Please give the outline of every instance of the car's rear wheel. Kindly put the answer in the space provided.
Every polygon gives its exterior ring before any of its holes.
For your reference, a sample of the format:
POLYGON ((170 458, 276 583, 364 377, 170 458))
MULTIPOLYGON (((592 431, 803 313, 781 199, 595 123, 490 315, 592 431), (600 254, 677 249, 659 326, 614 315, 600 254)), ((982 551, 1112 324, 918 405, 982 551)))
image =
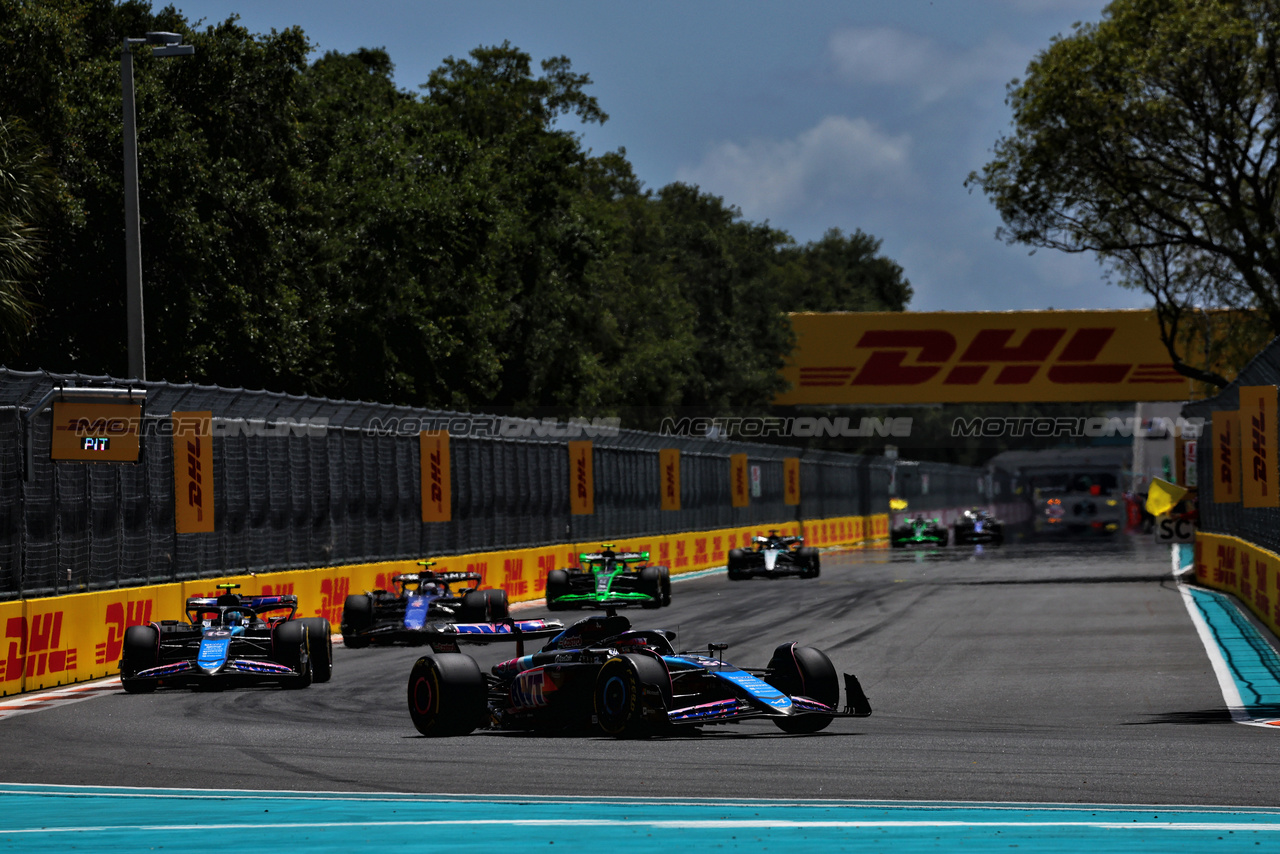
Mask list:
POLYGON ((646 706, 657 697, 661 698, 663 708, 659 710, 664 717, 671 697, 670 677, 664 665, 656 658, 635 654, 625 654, 609 658, 598 673, 593 693, 593 705, 597 724, 604 733, 619 738, 646 738, 664 729, 662 722, 645 717, 646 706))
POLYGON ((487 703, 487 689, 484 677, 474 659, 463 653, 439 653, 419 658, 412 668, 408 683, 408 702, 410 714, 416 729, 424 736, 433 737, 464 735, 471 732, 484 722, 487 703))
POLYGON ((121 684, 125 691, 132 694, 150 693, 156 690, 157 680, 133 678, 136 673, 158 665, 158 630, 152 626, 138 626, 126 627, 120 663, 121 684))
POLYGON ((556 569, 548 572, 545 590, 546 603, 549 610, 557 611, 566 609, 567 605, 557 601, 562 597, 568 595, 570 591, 568 573, 563 570, 556 569))
POLYGON ((351 648, 363 648, 369 645, 370 639, 365 633, 372 629, 374 624, 374 606, 372 597, 366 594, 353 594, 346 597, 340 622, 340 626, 344 646, 351 648))
MULTIPOLYGON (((839 704, 839 682, 836 670, 828 656, 816 648, 787 643, 777 647, 769 663, 765 681, 790 696, 804 696, 834 708, 839 704)), ((814 733, 826 728, 834 718, 830 715, 806 714, 801 716, 773 718, 774 723, 785 732, 796 734, 814 733)))
POLYGON ((282 686, 289 689, 308 688, 313 680, 313 670, 311 658, 308 652, 308 629, 303 620, 292 620, 277 626, 273 634, 272 657, 278 663, 297 671, 297 675, 282 679, 282 686))
POLYGON ((509 619, 510 615, 509 605, 506 591, 501 589, 491 589, 484 591, 487 601, 487 605, 490 621, 497 621, 509 619))
POLYGON ((328 619, 321 617, 299 619, 307 628, 308 638, 308 652, 313 672, 313 681, 317 683, 329 682, 332 674, 332 628, 328 619))
POLYGON ((662 606, 668 606, 671 604, 671 584, 670 571, 668 567, 658 567, 661 578, 662 606))
POLYGON ((650 566, 640 569, 638 582, 639 592, 645 594, 647 598, 641 605, 646 609, 656 609, 662 607, 662 576, 657 567, 650 566))

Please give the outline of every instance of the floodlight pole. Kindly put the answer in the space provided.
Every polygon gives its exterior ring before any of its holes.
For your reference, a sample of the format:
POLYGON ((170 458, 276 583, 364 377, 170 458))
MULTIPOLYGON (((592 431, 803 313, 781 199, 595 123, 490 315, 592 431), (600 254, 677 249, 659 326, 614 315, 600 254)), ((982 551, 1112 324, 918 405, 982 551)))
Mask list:
POLYGON ((134 45, 151 44, 153 56, 186 56, 194 54, 194 46, 180 44, 181 36, 175 33, 151 32, 144 38, 124 38, 121 57, 121 73, 123 116, 123 133, 126 259, 126 297, 129 375, 133 378, 145 381, 145 343, 142 280, 136 123, 132 49, 134 45))

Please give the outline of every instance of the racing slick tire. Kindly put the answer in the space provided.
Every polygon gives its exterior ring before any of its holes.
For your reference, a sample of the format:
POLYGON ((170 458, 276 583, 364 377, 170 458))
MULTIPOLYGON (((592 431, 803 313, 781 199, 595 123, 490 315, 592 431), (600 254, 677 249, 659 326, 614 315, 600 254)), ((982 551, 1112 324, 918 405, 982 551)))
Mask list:
POLYGON ((370 638, 362 633, 374 628, 374 609, 373 598, 366 594, 353 594, 346 597, 340 622, 340 627, 344 646, 351 648, 362 648, 369 646, 370 638))
POLYGON ((658 567, 648 566, 640 570, 638 582, 639 591, 647 596, 646 600, 641 603, 641 607, 647 609, 656 609, 661 607, 663 603, 663 579, 658 567))
POLYGON ((486 589, 468 591, 463 597, 459 616, 462 622, 472 622, 481 623, 509 619, 509 608, 505 590, 486 589))
POLYGON ((407 696, 410 714, 416 729, 424 736, 435 737, 466 735, 484 723, 487 710, 487 686, 479 666, 471 656, 461 653, 436 653, 419 658, 412 668, 409 678, 407 696))
MULTIPOLYGON (((811 698, 834 708, 839 706, 839 679, 834 665, 826 654, 816 648, 799 646, 793 642, 776 647, 768 666, 769 673, 764 680, 789 696, 798 695, 811 698)), ((794 717, 779 717, 771 719, 784 732, 795 734, 815 733, 827 727, 834 718, 820 714, 807 714, 794 717)))
POLYGON ((307 626, 308 636, 308 655, 311 661, 314 682, 319 683, 329 682, 332 674, 332 628, 327 618, 315 617, 299 620, 307 626))
POLYGON ((657 567, 661 577, 662 606, 669 606, 671 603, 671 584, 670 571, 667 566, 657 567))
POLYGON ((566 610, 569 606, 559 602, 560 597, 570 594, 570 586, 568 574, 565 570, 556 569, 548 572, 545 590, 546 604, 548 609, 553 611, 566 610))
POLYGON ((727 559, 727 571, 728 579, 732 581, 744 579, 745 575, 742 571, 741 565, 745 559, 745 550, 735 548, 729 551, 727 559))
POLYGON ((820 556, 819 551, 815 548, 800 548, 797 555, 803 567, 800 573, 800 578, 815 578, 820 576, 820 556))
POLYGON ((593 693, 593 708, 597 725, 605 734, 620 738, 645 738, 658 733, 666 728, 663 723, 655 721, 645 715, 647 708, 664 720, 671 701, 670 676, 663 662, 650 656, 637 654, 621 654, 609 659, 601 668, 597 676, 593 693), (656 709, 656 701, 660 696, 662 708, 656 709))
POLYGON ((277 662, 298 671, 298 675, 282 679, 282 686, 288 689, 300 689, 309 687, 313 680, 313 665, 308 649, 310 645, 308 628, 304 620, 292 620, 278 625, 273 634, 272 643, 272 658, 277 662))
POLYGON ((157 686, 156 680, 131 678, 138 672, 158 665, 158 643, 159 633, 155 627, 148 625, 129 626, 125 631, 120 666, 121 684, 126 693, 137 694, 154 692, 157 686))
POLYGON ((506 591, 501 589, 490 589, 484 591, 487 602, 490 621, 499 621, 509 619, 510 615, 509 605, 506 591))

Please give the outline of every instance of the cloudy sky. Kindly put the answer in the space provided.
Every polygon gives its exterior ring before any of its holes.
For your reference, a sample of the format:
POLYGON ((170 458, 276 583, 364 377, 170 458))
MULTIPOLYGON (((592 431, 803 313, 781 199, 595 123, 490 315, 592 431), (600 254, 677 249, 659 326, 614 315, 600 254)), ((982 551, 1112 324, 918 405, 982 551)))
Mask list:
POLYGON ((300 25, 320 52, 383 46, 396 64, 396 84, 414 92, 446 56, 464 56, 475 47, 510 41, 535 59, 568 55, 576 71, 586 73, 609 122, 581 128, 584 144, 598 153, 624 147, 640 178, 653 190, 676 180, 693 183, 739 207, 748 219, 768 222, 806 243, 830 228, 860 229, 882 240, 882 253, 901 264, 915 291, 912 310, 978 310, 1142 307, 1141 295, 1105 284, 1094 258, 1004 245, 993 237, 1000 220, 984 195, 964 188, 965 176, 988 161, 993 142, 1010 127, 1005 87, 1055 35, 1069 33, 1074 22, 1099 20, 1104 3, 1097 0, 807 0, 798 3, 737 0, 614 2, 479 0, 446 3, 413 0, 172 0, 190 20, 213 24, 235 13, 252 33, 300 25))

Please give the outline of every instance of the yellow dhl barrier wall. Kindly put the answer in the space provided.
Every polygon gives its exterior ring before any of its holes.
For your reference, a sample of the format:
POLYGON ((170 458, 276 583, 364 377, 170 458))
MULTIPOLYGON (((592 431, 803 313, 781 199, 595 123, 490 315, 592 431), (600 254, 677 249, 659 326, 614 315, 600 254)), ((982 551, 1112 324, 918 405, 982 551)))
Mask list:
MULTIPOLYGON (((374 589, 390 589, 393 576, 418 569, 416 560, 386 562, 233 576, 142 587, 0 603, 0 697, 116 674, 126 627, 164 619, 183 619, 186 598, 194 596, 217 596, 219 583, 239 583, 242 595, 297 594, 300 616, 325 616, 337 629, 346 595, 374 589)), ((888 515, 850 517, 617 540, 618 550, 649 551, 653 564, 669 566, 673 574, 725 565, 729 549, 745 546, 754 535, 776 531, 785 535, 804 534, 807 545, 822 547, 853 545, 889 536, 888 515)), ((600 541, 437 558, 435 571, 479 571, 483 586, 503 588, 512 602, 542 599, 548 570, 577 564, 578 553, 599 550, 600 541)))
POLYGON ((1195 575, 1200 584, 1234 595, 1274 632, 1280 636, 1280 555, 1233 536, 1202 533, 1197 533, 1194 547, 1195 575))

